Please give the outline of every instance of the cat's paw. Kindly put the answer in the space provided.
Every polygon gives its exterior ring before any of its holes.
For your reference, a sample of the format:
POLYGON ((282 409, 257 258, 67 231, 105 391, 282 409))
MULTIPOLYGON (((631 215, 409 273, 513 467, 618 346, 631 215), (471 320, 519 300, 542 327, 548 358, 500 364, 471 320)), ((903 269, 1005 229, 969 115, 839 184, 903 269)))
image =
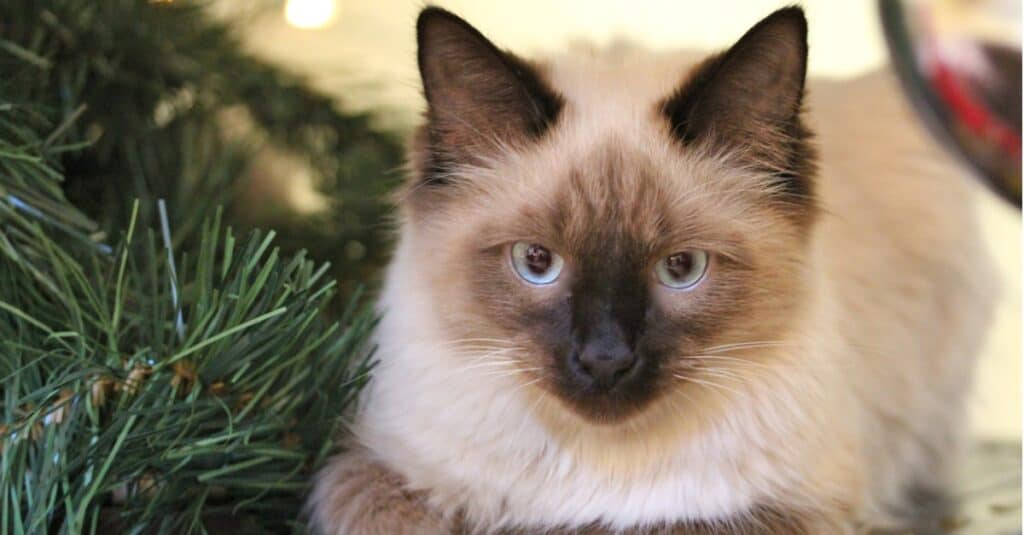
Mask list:
POLYGON ((427 506, 425 493, 407 490, 403 478, 378 462, 363 454, 352 452, 333 457, 317 476, 315 486, 309 501, 310 522, 313 532, 322 535, 445 535, 453 532, 452 527, 438 514, 427 506))

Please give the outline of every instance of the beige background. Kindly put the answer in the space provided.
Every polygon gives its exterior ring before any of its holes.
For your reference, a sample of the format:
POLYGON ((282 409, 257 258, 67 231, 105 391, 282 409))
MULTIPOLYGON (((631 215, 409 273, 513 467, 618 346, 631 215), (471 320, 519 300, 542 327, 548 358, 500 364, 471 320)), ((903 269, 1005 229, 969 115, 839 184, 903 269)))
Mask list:
MULTIPOLYGON (((345 96, 345 105, 357 109, 371 107, 386 110, 382 120, 392 126, 407 126, 417 118, 413 111, 421 109, 414 57, 414 20, 423 3, 409 0, 338 0, 337 18, 326 29, 302 30, 287 26, 280 11, 266 14, 250 22, 245 37, 252 50, 310 76, 319 88, 345 96)), ((720 2, 632 0, 450 0, 435 2, 460 14, 500 45, 528 54, 560 49, 576 39, 602 44, 621 37, 656 48, 716 48, 726 46, 764 15, 784 3, 768 0, 724 1, 720 2)), ((984 437, 1019 438, 1021 429, 1021 317, 1020 258, 1021 237, 1020 214, 979 191, 976 201, 981 207, 987 239, 1001 269, 1005 286, 999 313, 980 364, 972 409, 975 432, 984 437)), ((810 20, 811 75, 840 77, 853 75, 879 66, 888 59, 873 1, 807 0, 803 2, 810 20)), ((234 15, 244 3, 240 0, 222 0, 216 7, 234 15)))

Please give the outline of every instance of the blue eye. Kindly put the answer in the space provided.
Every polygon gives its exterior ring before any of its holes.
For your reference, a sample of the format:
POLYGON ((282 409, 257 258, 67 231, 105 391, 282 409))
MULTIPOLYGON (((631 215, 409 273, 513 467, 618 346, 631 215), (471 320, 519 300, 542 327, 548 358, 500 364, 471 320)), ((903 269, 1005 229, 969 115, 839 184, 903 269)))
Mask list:
POLYGON ((561 273, 564 262, 561 256, 538 244, 522 242, 517 242, 512 246, 510 254, 513 268, 520 277, 527 282, 534 285, 542 285, 549 284, 555 281, 561 273))
POLYGON ((670 288, 677 289, 689 289, 695 287, 702 281, 707 270, 708 262, 708 255, 705 251, 693 249, 673 254, 659 261, 655 267, 655 273, 660 283, 670 288))

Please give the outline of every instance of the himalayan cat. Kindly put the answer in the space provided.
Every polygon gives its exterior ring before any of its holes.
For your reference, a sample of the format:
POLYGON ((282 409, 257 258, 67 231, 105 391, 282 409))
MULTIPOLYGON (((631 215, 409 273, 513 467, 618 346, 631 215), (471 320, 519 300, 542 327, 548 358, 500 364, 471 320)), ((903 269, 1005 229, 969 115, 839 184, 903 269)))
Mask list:
POLYGON ((919 127, 890 74, 880 73, 845 82, 814 82, 806 89, 807 23, 800 7, 786 7, 763 19, 726 51, 694 63, 677 54, 628 51, 617 54, 580 54, 533 63, 501 50, 458 16, 430 6, 417 19, 418 61, 429 111, 412 147, 410 178, 399 200, 398 244, 380 300, 379 362, 353 425, 353 442, 318 475, 309 505, 313 528, 323 534, 631 534, 846 533, 902 527, 919 497, 942 493, 964 424, 964 402, 993 298, 993 274, 970 211, 970 179, 919 127))

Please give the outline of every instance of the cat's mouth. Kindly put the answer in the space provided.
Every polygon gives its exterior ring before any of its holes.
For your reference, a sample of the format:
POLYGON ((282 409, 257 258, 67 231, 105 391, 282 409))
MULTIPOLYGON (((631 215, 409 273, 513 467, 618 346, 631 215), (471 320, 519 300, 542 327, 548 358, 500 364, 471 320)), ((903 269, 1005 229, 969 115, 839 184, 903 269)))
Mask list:
POLYGON ((581 358, 577 355, 566 357, 557 369, 555 379, 549 382, 549 387, 569 409, 590 422, 600 424, 613 424, 621 422, 640 412, 656 399, 659 391, 657 377, 659 372, 657 362, 640 354, 631 354, 618 360, 600 360, 581 358))

